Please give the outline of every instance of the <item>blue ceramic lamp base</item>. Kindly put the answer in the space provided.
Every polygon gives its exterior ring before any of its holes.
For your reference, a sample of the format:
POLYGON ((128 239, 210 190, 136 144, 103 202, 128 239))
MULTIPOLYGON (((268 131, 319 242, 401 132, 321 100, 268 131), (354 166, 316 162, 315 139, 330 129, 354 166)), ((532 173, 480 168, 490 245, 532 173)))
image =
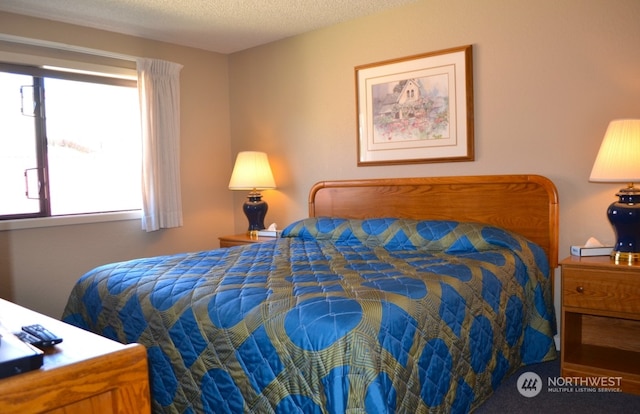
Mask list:
POLYGON ((248 200, 243 204, 243 210, 249 222, 248 234, 251 235, 257 233, 257 231, 265 229, 264 221, 268 208, 267 203, 261 199, 261 194, 256 191, 250 193, 247 197, 248 200))
POLYGON ((616 202, 612 203, 607 210, 607 216, 614 229, 616 237, 616 242, 613 250, 610 256, 618 263, 632 263, 636 261, 640 261, 640 191, 631 185, 628 188, 622 189, 616 194, 620 199, 616 202))

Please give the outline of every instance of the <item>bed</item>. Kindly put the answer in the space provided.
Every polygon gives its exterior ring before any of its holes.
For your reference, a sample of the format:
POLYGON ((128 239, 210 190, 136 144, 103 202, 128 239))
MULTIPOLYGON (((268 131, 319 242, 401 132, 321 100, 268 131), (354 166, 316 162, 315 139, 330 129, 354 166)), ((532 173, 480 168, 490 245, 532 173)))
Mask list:
POLYGON ((156 413, 361 413, 471 412, 492 395, 494 389, 520 366, 557 358, 554 344, 555 324, 551 290, 553 269, 557 266, 558 236, 558 198, 552 181, 537 175, 484 176, 326 181, 315 184, 309 194, 309 217, 290 224, 276 242, 140 259, 100 266, 81 277, 72 290, 63 317, 64 321, 124 343, 139 342, 147 347, 153 408, 156 413))

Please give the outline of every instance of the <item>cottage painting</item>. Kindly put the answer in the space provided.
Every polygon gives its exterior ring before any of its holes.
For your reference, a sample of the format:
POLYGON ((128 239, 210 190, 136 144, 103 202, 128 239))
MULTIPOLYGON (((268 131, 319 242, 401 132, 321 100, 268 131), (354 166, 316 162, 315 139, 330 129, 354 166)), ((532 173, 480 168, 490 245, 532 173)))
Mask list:
POLYGON ((358 166, 432 162, 469 161, 474 160, 472 58, 471 45, 368 64, 355 67, 357 116, 358 126, 358 166))
POLYGON ((449 120, 449 82, 447 73, 419 78, 414 78, 393 82, 372 85, 373 139, 374 143, 380 143, 398 141, 406 142, 411 141, 445 139, 450 137, 449 120))

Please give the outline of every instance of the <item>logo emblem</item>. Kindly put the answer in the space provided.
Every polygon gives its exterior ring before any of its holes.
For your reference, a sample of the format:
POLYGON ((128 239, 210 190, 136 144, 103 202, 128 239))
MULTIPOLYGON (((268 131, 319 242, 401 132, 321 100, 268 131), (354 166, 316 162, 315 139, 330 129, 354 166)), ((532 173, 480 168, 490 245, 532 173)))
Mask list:
POLYGON ((517 388, 520 394, 528 398, 535 397, 541 392, 542 388, 542 382, 541 377, 537 374, 533 372, 525 372, 518 377, 517 384, 517 388))

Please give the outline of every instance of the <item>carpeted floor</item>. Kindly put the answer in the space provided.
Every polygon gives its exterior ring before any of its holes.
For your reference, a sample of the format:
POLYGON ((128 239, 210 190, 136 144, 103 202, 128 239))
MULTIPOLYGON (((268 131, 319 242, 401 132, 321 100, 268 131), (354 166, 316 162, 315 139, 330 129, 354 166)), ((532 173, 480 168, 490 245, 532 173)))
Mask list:
POLYGON ((640 396, 616 392, 612 393, 594 392, 593 389, 570 387, 556 387, 548 388, 548 378, 552 376, 552 380, 560 376, 560 364, 559 358, 554 361, 527 366, 522 368, 506 380, 486 402, 476 410, 474 414, 514 413, 521 414, 559 413, 566 414, 625 414, 640 413, 640 396), (542 381, 542 388, 538 395, 527 397, 520 394, 517 387, 517 382, 520 375, 529 372, 538 374, 542 381))

